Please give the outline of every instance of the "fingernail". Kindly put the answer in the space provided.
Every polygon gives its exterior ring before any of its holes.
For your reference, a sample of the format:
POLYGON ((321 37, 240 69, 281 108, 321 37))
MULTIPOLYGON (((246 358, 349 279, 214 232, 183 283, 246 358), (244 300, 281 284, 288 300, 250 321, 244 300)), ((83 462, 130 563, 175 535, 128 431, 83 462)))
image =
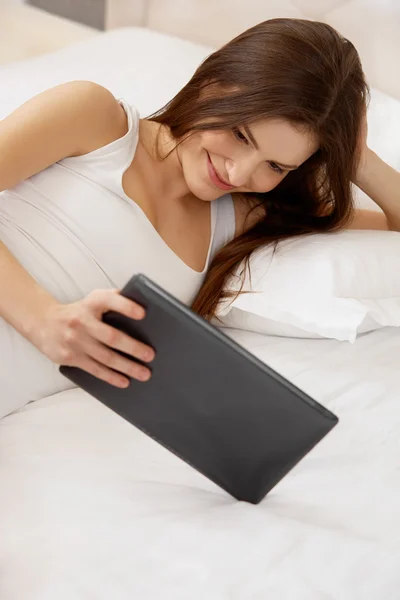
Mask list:
POLYGON ((146 362, 150 362, 154 360, 155 356, 155 352, 152 350, 146 350, 144 353, 144 359, 146 362))
POLYGON ((150 379, 151 373, 147 370, 142 370, 141 372, 140 370, 139 376, 141 381, 147 381, 150 379))

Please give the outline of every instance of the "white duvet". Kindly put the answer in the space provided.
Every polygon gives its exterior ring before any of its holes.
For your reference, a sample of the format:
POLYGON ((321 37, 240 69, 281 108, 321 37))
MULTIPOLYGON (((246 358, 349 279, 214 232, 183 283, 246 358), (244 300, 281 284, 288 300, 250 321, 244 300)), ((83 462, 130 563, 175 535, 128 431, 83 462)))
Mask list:
MULTIPOLYGON (((231 335, 340 416, 340 423, 257 507, 236 502, 191 468, 82 391, 73 389, 41 400, 0 421, 0 600, 268 600, 400 600, 400 406, 400 331, 387 329, 363 336, 354 345, 328 340, 294 340, 233 331, 231 335)), ((74 79, 90 79, 109 87, 115 95, 137 105, 143 116, 160 107, 183 85, 208 50, 173 38, 132 28, 103 34, 58 53, 0 69, 0 118, 32 95, 55 84, 74 79)), ((400 168, 396 130, 400 133, 400 103, 374 90, 370 124, 371 146, 395 167, 400 168)))
POLYGON ((31 404, 0 421, 0 557, 1 573, 0 596, 2 600, 127 600, 137 599, 208 600, 398 600, 400 593, 400 369, 400 330, 390 328, 362 336, 355 345, 328 340, 301 340, 267 337, 252 333, 231 331, 233 337, 340 416, 340 423, 257 507, 234 500, 194 470, 81 390, 70 390, 31 404))

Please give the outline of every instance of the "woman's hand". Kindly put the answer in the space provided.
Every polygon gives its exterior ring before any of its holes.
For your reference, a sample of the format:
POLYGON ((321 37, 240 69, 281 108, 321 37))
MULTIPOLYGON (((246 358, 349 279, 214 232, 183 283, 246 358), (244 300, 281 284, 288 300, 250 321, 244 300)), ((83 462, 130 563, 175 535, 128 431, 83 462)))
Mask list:
POLYGON ((56 304, 48 310, 38 329, 37 339, 33 340, 38 349, 56 364, 78 367, 103 380, 117 387, 128 387, 130 377, 146 382, 152 374, 149 369, 113 351, 118 350, 144 362, 151 362, 155 355, 154 350, 102 321, 102 315, 110 310, 120 313, 130 318, 140 320, 146 315, 144 309, 134 302, 124 297, 116 290, 95 290, 82 300, 71 304, 56 304))

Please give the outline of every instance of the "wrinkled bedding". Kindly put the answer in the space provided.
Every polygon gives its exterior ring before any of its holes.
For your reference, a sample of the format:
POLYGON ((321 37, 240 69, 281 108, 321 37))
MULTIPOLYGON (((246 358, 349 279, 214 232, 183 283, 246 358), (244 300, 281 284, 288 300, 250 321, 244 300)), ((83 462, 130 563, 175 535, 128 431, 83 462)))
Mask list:
POLYGON ((0 421, 0 596, 2 600, 93 599, 166 599, 257 600, 267 598, 306 600, 398 600, 400 585, 399 563, 400 553, 400 408, 399 404, 400 374, 400 330, 388 329, 361 336, 354 345, 328 340, 305 340, 271 337, 240 331, 229 331, 231 336, 340 416, 340 424, 257 506, 237 502, 186 464, 79 389, 68 390, 36 402, 0 421))

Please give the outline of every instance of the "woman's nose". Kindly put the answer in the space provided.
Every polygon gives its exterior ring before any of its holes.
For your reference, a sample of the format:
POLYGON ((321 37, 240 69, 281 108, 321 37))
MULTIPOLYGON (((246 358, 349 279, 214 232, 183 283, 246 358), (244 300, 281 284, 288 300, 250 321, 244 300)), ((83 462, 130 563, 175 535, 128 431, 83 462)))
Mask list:
POLYGON ((231 159, 226 159, 225 163, 225 167, 228 174, 229 180, 232 186, 237 187, 244 187, 248 185, 252 175, 256 167, 255 161, 250 159, 238 161, 235 161, 231 159))

